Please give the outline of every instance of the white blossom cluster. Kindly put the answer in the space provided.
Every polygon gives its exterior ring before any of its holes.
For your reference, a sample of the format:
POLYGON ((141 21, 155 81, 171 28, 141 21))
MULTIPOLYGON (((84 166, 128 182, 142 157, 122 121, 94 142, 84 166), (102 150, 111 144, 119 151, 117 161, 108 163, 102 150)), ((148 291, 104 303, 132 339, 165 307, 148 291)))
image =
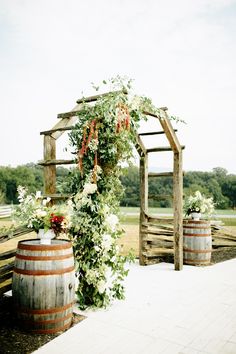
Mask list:
POLYGON ((203 195, 202 195, 200 191, 196 191, 195 194, 188 197, 184 200, 184 209, 185 215, 189 215, 194 212, 198 212, 209 216, 213 214, 214 210, 214 204, 213 199, 212 197, 208 198, 207 198, 203 195))

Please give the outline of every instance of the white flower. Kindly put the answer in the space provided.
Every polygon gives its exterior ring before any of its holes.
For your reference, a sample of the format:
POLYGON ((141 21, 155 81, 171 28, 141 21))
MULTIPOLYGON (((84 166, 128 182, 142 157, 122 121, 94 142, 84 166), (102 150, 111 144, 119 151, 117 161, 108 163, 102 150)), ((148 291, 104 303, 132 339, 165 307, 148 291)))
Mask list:
POLYGON ((83 194, 87 195, 88 194, 92 194, 96 192, 97 190, 97 184, 91 183, 85 183, 83 191, 83 194))
POLYGON ((41 198, 42 197, 41 192, 42 191, 37 191, 35 196, 36 200, 41 198))
POLYGON ((132 110, 138 110, 142 104, 142 98, 140 96, 136 95, 135 95, 128 101, 130 101, 129 103, 132 110))
POLYGON ((97 284, 97 288, 99 293, 102 294, 105 292, 106 288, 106 284, 105 280, 100 280, 97 284))
POLYGON ((104 214, 108 214, 110 210, 109 206, 106 204, 104 204, 103 207, 103 212, 104 214))
POLYGON ((35 211, 35 216, 38 218, 42 218, 46 216, 47 214, 48 213, 44 210, 38 209, 35 211))
POLYGON ((113 233, 116 229, 116 227, 119 221, 117 216, 115 214, 111 214, 107 216, 106 219, 106 223, 107 225, 111 230, 113 233))
MULTIPOLYGON (((49 197, 46 198, 48 199, 43 199, 42 203, 43 205, 44 206, 45 206, 50 202, 51 198, 49 197)), ((36 199, 37 199, 37 198, 36 197, 36 199)))
POLYGON ((107 234, 104 234, 103 237, 101 245, 104 250, 106 251, 110 250, 112 243, 112 239, 111 235, 107 234))

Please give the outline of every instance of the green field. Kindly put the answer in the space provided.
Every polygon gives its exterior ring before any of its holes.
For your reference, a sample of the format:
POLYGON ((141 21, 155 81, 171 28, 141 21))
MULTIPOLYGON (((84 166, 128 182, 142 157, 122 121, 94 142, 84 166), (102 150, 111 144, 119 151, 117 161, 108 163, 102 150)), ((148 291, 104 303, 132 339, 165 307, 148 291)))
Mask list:
MULTIPOLYGON (((121 207, 121 222, 124 224, 132 225, 133 224, 138 224, 139 220, 139 208, 137 207, 121 207)), ((225 226, 236 226, 236 215, 236 211, 231 210, 227 209, 228 210, 216 210, 215 214, 213 219, 220 220, 222 221, 225 226), (231 218, 226 217, 231 215, 235 217, 229 217, 231 218)), ((168 214, 173 215, 173 209, 171 208, 149 208, 149 214, 152 215, 159 215, 157 214, 163 215, 168 214)))

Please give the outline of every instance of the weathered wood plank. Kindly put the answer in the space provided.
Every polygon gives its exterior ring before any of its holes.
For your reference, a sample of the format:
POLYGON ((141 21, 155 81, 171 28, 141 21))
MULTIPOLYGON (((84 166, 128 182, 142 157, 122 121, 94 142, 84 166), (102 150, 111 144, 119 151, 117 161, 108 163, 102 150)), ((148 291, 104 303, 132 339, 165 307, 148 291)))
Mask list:
POLYGON ((16 249, 8 251, 1 253, 0 254, 0 260, 9 259, 15 256, 16 253, 16 249))
POLYGON ((171 123, 166 112, 164 112, 165 116, 165 118, 159 118, 159 121, 162 127, 165 132, 167 138, 173 151, 176 152, 180 152, 185 148, 181 146, 177 137, 175 133, 171 123))
POLYGON ((148 177, 173 177, 173 172, 169 171, 171 172, 159 172, 161 173, 150 172, 148 173, 148 177))
POLYGON ((43 160, 38 162, 38 165, 45 166, 61 165, 76 164, 76 161, 74 160, 59 160, 53 159, 49 159, 47 160, 43 160))
POLYGON ((13 269, 14 265, 14 261, 11 262, 5 265, 0 267, 0 275, 3 275, 7 273, 11 270, 13 269))
MULTIPOLYGON (((47 194, 55 194, 56 192, 56 166, 51 164, 52 165, 44 165, 44 193, 47 194)), ((53 137, 46 135, 44 137, 44 161, 56 160, 56 141, 53 137)))
POLYGON ((73 126, 66 126, 68 127, 63 127, 49 130, 40 132, 40 135, 50 135, 55 132, 60 132, 69 131, 73 129, 73 126))
POLYGON ((150 194, 148 197, 148 199, 157 200, 169 199, 173 199, 173 195, 169 195, 165 194, 164 196, 164 194, 160 195, 156 195, 150 194))
POLYGON ((152 222, 167 224, 173 224, 173 218, 166 218, 156 217, 148 215, 147 218, 148 222, 152 222))
POLYGON ((178 153, 174 152, 174 164, 173 187, 173 193, 174 223, 174 256, 175 270, 182 270, 183 266, 183 208, 183 184, 182 161, 182 152, 181 149, 178 153))
POLYGON ((147 221, 148 200, 148 158, 147 154, 145 155, 140 157, 140 213, 139 234, 139 261, 140 265, 145 265, 145 260, 143 256, 143 235, 142 231, 143 229, 142 224, 147 221))
MULTIPOLYGON (((162 230, 154 230, 146 229, 148 230, 143 229, 142 232, 143 234, 148 235, 156 235, 156 238, 161 237, 166 237, 170 239, 171 239, 172 236, 173 238, 173 230, 172 232, 170 231, 164 230, 166 231, 162 230)), ((154 236, 153 239, 155 238, 154 236)))
MULTIPOLYGON (((156 131, 154 132, 143 132, 139 133, 139 136, 143 136, 158 135, 165 134, 165 132, 163 131, 156 131)), ((177 132, 177 129, 173 130, 176 132, 177 132)))
POLYGON ((215 246, 229 246, 236 247, 236 243, 235 241, 231 241, 222 239, 213 239, 212 241, 212 245, 215 246))
MULTIPOLYGON (((164 230, 168 230, 173 232, 173 225, 169 226, 170 225, 164 225, 155 223, 147 222, 149 223, 144 223, 141 225, 149 227, 155 227, 155 228, 157 227, 164 230)), ((173 218, 172 221, 173 223, 173 218)))
MULTIPOLYGON (((147 153, 158 152, 174 151, 172 147, 167 147, 167 146, 165 147, 159 147, 151 148, 147 149, 147 153)), ((184 148, 185 150, 185 146, 181 146, 182 151, 184 148)))
POLYGON ((34 231, 32 230, 31 230, 26 227, 20 227, 13 230, 7 231, 3 234, 0 235, 0 243, 6 242, 7 241, 13 238, 18 237, 25 234, 32 232, 34 231))
POLYGON ((150 242, 150 241, 143 245, 143 249, 146 250, 154 250, 158 249, 159 251, 160 247, 162 249, 173 249, 174 245, 173 246, 173 242, 164 241, 160 240, 155 240, 150 242))
POLYGON ((148 241, 152 242, 156 240, 161 240, 166 241, 173 242, 174 238, 173 236, 169 235, 165 235, 153 234, 148 232, 144 232, 145 235, 148 235, 143 238, 144 241, 148 241))
POLYGON ((161 248, 154 248, 156 249, 152 249, 145 252, 143 252, 143 256, 147 257, 151 257, 160 255, 169 254, 174 254, 174 250, 173 249, 161 248))
POLYGON ((12 278, 13 271, 11 271, 5 274, 0 276, 0 284, 1 284, 7 280, 12 278))

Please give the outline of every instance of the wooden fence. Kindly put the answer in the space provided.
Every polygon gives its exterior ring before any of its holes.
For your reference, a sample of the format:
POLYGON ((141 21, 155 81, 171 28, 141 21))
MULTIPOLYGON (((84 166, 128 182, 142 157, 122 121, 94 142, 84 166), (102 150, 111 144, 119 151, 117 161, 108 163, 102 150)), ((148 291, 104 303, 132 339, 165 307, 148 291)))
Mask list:
MULTIPOLYGON (((9 250, 5 252, 0 252, 0 297, 6 292, 12 289, 12 275, 14 264, 14 260, 16 252, 16 249, 12 249, 14 250, 9 250)), ((7 232, 2 234, 0 234, 0 244, 9 240, 29 233, 29 229, 27 228, 18 228, 11 232, 7 232)))
POLYGON ((3 218, 10 217, 12 213, 12 206, 10 205, 0 205, 0 218, 3 218))

